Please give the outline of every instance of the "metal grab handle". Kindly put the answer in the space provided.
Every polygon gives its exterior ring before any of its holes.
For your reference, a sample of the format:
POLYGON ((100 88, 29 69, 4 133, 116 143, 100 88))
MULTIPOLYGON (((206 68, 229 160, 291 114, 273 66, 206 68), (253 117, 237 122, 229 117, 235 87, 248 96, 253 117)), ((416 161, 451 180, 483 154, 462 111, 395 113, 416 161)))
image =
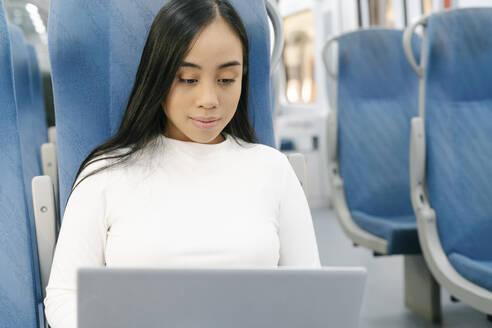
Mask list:
POLYGON ((403 46, 404 52, 409 63, 419 77, 423 77, 424 68, 420 65, 416 63, 416 59, 413 55, 412 42, 412 37, 417 26, 421 25, 425 28, 428 19, 428 15, 422 17, 417 21, 410 26, 405 29, 403 37, 403 46))
POLYGON ((267 12, 273 27, 275 37, 275 41, 270 63, 270 74, 272 75, 280 61, 283 48, 284 44, 283 39, 283 28, 282 23, 280 18, 280 14, 276 7, 268 0, 265 0, 265 4, 267 12))
POLYGON ((327 52, 331 45, 334 41, 338 41, 339 36, 335 36, 327 40, 323 48, 322 52, 322 56, 324 64, 326 68, 328 74, 332 79, 336 80, 337 78, 337 73, 336 73, 332 71, 328 62, 326 58, 327 52))

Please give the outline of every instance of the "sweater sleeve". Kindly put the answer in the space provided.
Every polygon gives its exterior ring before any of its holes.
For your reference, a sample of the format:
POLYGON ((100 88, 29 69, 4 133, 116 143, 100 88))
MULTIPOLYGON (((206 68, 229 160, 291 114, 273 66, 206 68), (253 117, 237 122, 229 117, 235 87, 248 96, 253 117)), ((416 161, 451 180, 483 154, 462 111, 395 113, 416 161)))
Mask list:
MULTIPOLYGON (((77 270, 82 267, 100 267, 105 265, 104 254, 106 238, 107 222, 105 215, 105 197, 106 177, 107 169, 85 179, 73 190, 66 207, 54 255, 49 281, 46 290, 46 296, 44 300, 46 317, 51 328, 75 328, 77 324, 77 307, 76 280, 77 270)), ((81 173, 81 177, 100 166, 104 160, 90 165, 81 173)))
POLYGON ((319 256, 316 238, 311 215, 308 203, 301 185, 289 161, 286 156, 282 153, 283 169, 283 179, 280 191, 281 195, 279 209, 279 227, 280 251, 279 266, 292 266, 308 268, 321 266, 319 256))

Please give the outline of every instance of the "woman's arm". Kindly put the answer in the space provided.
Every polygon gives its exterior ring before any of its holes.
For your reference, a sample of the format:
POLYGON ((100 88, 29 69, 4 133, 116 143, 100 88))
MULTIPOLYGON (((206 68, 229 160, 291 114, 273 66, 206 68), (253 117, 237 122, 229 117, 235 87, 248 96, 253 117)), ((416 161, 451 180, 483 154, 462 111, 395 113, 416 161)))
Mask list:
MULTIPOLYGON (((62 223, 56 247, 48 285, 46 289, 46 295, 44 302, 47 320, 52 328, 73 328, 77 327, 76 278, 77 270, 82 267, 100 267, 105 265, 104 252, 105 247, 107 226, 105 202, 106 170, 105 170, 86 179, 77 186, 72 193, 67 204, 62 223)), ((100 166, 101 162, 88 166, 82 176, 100 166)))
POLYGON ((307 200, 301 185, 291 165, 286 156, 282 153, 283 167, 283 180, 280 191, 281 195, 279 209, 279 223, 280 253, 279 266, 314 267, 321 267, 316 238, 311 215, 307 200))

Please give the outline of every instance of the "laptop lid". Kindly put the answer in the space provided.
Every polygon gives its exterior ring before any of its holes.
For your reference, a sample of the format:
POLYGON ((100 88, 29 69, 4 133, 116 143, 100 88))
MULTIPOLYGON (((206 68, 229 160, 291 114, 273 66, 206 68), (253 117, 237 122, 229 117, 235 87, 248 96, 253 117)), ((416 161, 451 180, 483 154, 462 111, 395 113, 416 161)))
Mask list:
POLYGON ((128 327, 217 328, 314 328, 341 327, 348 328, 357 327, 366 277, 366 268, 346 268, 330 267, 318 269, 305 269, 281 267, 272 269, 127 269, 113 268, 81 269, 78 273, 78 328, 113 327, 124 328, 128 327))

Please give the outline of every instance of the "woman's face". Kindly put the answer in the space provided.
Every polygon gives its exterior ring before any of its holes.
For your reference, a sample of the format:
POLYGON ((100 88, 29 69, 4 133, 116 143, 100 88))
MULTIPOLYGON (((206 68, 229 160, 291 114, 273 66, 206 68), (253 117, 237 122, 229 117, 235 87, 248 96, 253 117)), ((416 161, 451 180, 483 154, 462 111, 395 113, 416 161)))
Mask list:
POLYGON ((209 144, 219 143, 224 140, 220 133, 231 120, 235 114, 241 93, 243 65, 242 44, 239 38, 234 31, 222 18, 218 17, 200 32, 191 43, 191 48, 184 60, 175 77, 167 99, 161 104, 167 117, 167 121, 164 133, 167 137, 184 141, 190 141, 209 144), (199 121, 215 121, 211 123, 203 123, 199 121))

